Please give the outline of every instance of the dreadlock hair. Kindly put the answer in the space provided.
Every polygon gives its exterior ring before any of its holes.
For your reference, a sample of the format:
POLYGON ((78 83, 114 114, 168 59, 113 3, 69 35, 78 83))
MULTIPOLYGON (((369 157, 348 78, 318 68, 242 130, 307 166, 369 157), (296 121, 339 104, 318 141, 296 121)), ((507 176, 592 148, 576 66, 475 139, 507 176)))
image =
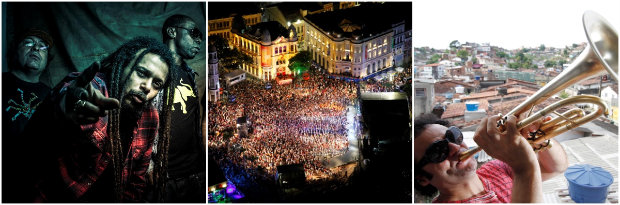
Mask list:
MULTIPOLYGON (((439 124, 447 127, 449 126, 449 122, 445 120, 440 119, 434 114, 430 113, 426 113, 420 115, 414 119, 414 139, 420 136, 424 131, 428 125, 435 124, 439 124)), ((414 182, 414 186, 415 190, 419 191, 419 193, 425 196, 432 196, 438 192, 437 188, 429 184, 425 186, 419 185, 417 178, 414 182)), ((418 166, 417 167, 414 160, 415 177, 420 176, 428 178, 429 180, 432 179, 433 175, 425 171, 418 166)))
MULTIPOLYGON (((158 55, 162 61, 168 65, 169 69, 167 79, 162 89, 163 93, 163 103, 161 111, 160 109, 158 134, 160 142, 163 146, 164 152, 159 151, 153 158, 156 166, 154 173, 157 177, 166 176, 167 158, 167 148, 169 143, 171 111, 173 101, 170 89, 174 89, 173 85, 177 78, 176 70, 173 57, 169 48, 160 42, 153 38, 147 37, 137 37, 122 45, 113 53, 105 58, 102 62, 102 68, 110 82, 110 94, 112 98, 121 99, 125 81, 121 79, 123 71, 133 60, 133 64, 129 69, 134 72, 137 64, 141 61, 145 54, 150 53, 158 55)), ((110 140, 110 146, 114 171, 114 179, 115 195, 117 202, 122 199, 123 188, 122 184, 123 162, 124 160, 122 150, 120 131, 121 111, 118 109, 110 110, 108 132, 110 140)), ((164 190, 165 183, 158 183, 163 185, 159 188, 164 190)))
POLYGON ((167 33, 167 28, 171 27, 175 27, 187 21, 192 21, 194 20, 190 17, 185 15, 177 14, 176 14, 167 18, 164 23, 162 27, 162 33, 163 41, 165 42, 171 38, 167 33))

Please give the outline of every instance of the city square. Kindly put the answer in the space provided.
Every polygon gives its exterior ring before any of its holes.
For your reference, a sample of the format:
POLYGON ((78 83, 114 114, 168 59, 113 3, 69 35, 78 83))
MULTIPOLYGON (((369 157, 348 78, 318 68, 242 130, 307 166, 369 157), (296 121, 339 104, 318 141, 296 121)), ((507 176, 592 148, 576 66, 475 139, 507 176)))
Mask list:
POLYGON ((208 112, 209 202, 411 202, 411 58, 411 3, 317 3, 309 2, 287 3, 213 3, 209 4, 209 107, 208 112), (383 17, 374 18, 363 14, 373 11, 383 17), (403 12, 403 16, 387 16, 389 12, 403 12))

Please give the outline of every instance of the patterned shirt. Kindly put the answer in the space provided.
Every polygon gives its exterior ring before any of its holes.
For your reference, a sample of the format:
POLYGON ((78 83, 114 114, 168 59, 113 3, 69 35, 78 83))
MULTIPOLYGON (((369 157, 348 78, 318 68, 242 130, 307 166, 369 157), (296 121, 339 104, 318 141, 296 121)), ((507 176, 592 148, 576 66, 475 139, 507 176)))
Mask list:
MULTIPOLYGON (((35 201, 46 201, 54 199, 53 193, 58 193, 58 190, 65 190, 73 199, 78 201, 91 187, 103 173, 107 169, 113 169, 112 158, 110 151, 110 140, 108 134, 108 116, 100 117, 96 123, 79 126, 82 137, 71 144, 69 149, 78 152, 70 153, 66 152, 58 157, 57 166, 53 172, 52 178, 46 178, 36 185, 39 189, 39 195, 35 201), (51 182, 47 183, 46 180, 59 182, 59 177, 62 182, 59 188, 57 183, 51 182)), ((122 201, 143 201, 146 184, 145 174, 152 154, 153 141, 159 125, 159 116, 157 110, 152 107, 147 107, 143 111, 141 116, 133 130, 133 136, 129 150, 123 162, 122 185, 123 194, 122 201)), ((98 73, 90 85, 99 90, 104 96, 109 97, 104 74, 98 73)), ((51 93, 54 96, 59 96, 66 91, 72 81, 64 81, 63 88, 58 92, 51 93)), ((81 73, 72 73, 64 80, 76 78, 81 73)))
POLYGON ((472 198, 456 201, 433 201, 433 203, 510 203, 511 199, 513 180, 513 173, 511 168, 505 163, 499 160, 493 160, 486 163, 477 170, 477 175, 481 180, 485 188, 485 193, 471 197, 472 198))

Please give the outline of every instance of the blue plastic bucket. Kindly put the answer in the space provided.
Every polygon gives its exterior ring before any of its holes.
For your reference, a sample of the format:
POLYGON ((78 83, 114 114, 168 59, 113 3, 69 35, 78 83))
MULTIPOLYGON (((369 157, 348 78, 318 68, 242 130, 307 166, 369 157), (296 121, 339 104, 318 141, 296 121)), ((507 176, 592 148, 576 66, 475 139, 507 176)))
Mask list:
POLYGON ((611 174, 603 168, 586 164, 580 164, 569 167, 564 174, 569 184, 569 194, 572 200, 578 203, 604 203, 606 200, 608 192, 608 187, 613 183, 613 178, 611 174))
POLYGON ((479 106, 479 102, 466 102, 466 107, 467 111, 477 111, 479 106))

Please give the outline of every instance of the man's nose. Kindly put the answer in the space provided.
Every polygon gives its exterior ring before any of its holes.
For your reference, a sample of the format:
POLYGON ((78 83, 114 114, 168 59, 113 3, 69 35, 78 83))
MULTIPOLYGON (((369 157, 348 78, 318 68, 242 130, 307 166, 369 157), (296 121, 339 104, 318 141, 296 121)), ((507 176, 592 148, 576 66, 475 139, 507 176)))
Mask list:
POLYGON ((197 38, 195 38, 195 42, 199 45, 200 45, 202 41, 201 37, 197 38))
POLYGON ((453 154, 458 153, 461 147, 461 146, 454 143, 450 143, 452 142, 448 143, 449 148, 450 152, 450 156, 455 155, 453 154))
POLYGON ((148 80, 143 81, 140 86, 140 89, 145 93, 143 94, 148 94, 152 88, 152 79, 148 79, 148 80))

